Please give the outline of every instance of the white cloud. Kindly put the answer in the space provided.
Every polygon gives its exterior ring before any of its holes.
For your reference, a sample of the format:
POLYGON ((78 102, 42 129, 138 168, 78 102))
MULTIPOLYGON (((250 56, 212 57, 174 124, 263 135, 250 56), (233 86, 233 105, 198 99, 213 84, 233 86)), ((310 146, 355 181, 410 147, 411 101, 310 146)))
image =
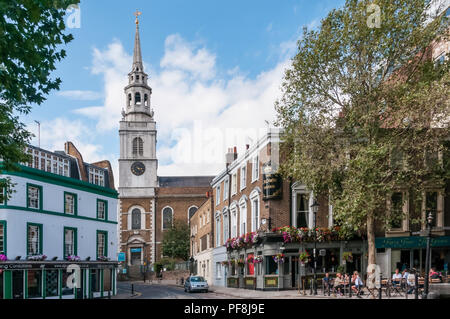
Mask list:
POLYGON ((70 90, 66 91, 58 91, 57 95, 71 99, 76 100, 81 100, 85 101, 92 100, 96 100, 101 99, 103 95, 101 93, 92 91, 74 90, 70 90))
MULTIPOLYGON (((216 56, 205 48, 186 41, 178 34, 167 36, 165 43, 165 53, 160 62, 160 71, 145 69, 150 76, 149 84, 153 90, 151 103, 154 110, 158 128, 158 158, 160 162, 158 171, 158 175, 170 175, 217 174, 224 166, 224 155, 228 147, 237 146, 239 150, 243 150, 249 134, 254 142, 266 128, 265 120, 273 121, 275 117, 274 103, 279 94, 284 71, 292 55, 286 57, 295 47, 295 42, 283 43, 278 50, 282 53, 282 60, 274 68, 261 73, 254 78, 242 73, 238 66, 218 74, 216 67, 216 56)), ((119 41, 115 40, 104 50, 94 49, 92 72, 103 76, 105 101, 103 106, 96 106, 76 110, 77 113, 93 118, 98 118, 97 131, 117 134, 121 111, 125 103, 125 96, 123 90, 127 83, 127 75, 131 68, 132 58, 124 49, 119 41)))

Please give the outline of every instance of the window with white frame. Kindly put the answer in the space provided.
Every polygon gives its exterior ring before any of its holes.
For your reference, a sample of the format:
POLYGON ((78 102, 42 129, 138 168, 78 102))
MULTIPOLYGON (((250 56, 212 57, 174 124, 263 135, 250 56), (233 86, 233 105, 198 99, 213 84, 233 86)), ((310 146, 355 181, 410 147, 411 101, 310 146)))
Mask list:
POLYGON ((64 257, 75 255, 76 255, 75 246, 75 230, 70 228, 65 228, 64 231, 64 257))
POLYGON ((295 194, 296 198, 296 205, 295 210, 296 214, 295 215, 296 227, 300 228, 301 227, 308 227, 309 207, 309 194, 307 193, 297 193, 295 194))
POLYGON ((224 181, 224 186, 223 199, 224 201, 228 199, 229 187, 229 178, 227 177, 224 181))
POLYGON ((253 158, 252 167, 252 182, 253 182, 259 179, 259 159, 258 155, 253 158))
POLYGON ((132 229, 135 230, 140 230, 141 228, 141 210, 137 208, 133 209, 131 214, 133 215, 131 217, 132 221, 132 229))
POLYGON ((28 162, 28 166, 37 169, 55 174, 64 176, 69 177, 69 160, 65 158, 57 156, 45 151, 34 149, 30 147, 27 147, 25 152, 31 156, 30 162, 28 162))
POLYGON ((260 226, 260 211, 259 202, 260 202, 258 193, 257 195, 252 196, 251 199, 252 219, 251 231, 253 232, 258 230, 260 226))
POLYGON ((216 206, 220 204, 221 192, 221 188, 219 184, 216 188, 216 206))
POLYGON ((233 195, 237 193, 237 173, 233 173, 235 174, 232 174, 231 193, 233 195))
POLYGON ((107 253, 106 248, 106 232, 100 231, 98 231, 97 234, 97 258, 100 257, 106 257, 107 253))
POLYGON ((220 216, 216 217, 216 247, 217 247, 221 246, 220 239, 220 232, 221 234, 220 227, 220 216))
POLYGON ((231 209, 231 237, 233 238, 237 237, 238 234, 237 229, 237 208, 235 207, 231 209))
POLYGON ((216 278, 220 279, 222 277, 222 273, 221 264, 222 263, 218 262, 216 264, 216 278))
POLYGON ((240 204, 240 234, 241 236, 245 234, 246 234, 247 230, 247 204, 244 199, 240 204))
POLYGON ((401 192, 394 192, 391 197, 390 204, 390 214, 389 218, 390 222, 390 228, 393 229, 401 229, 402 227, 403 213, 403 204, 404 206, 403 193, 401 192))
POLYGON ((241 167, 240 176, 240 188, 241 190, 245 188, 246 186, 246 165, 241 167))
POLYGON ((107 219, 106 218, 107 208, 107 202, 103 200, 99 200, 98 198, 97 203, 97 218, 103 220, 107 219))
POLYGON ((30 224, 27 228, 27 252, 28 256, 37 255, 42 253, 42 245, 41 247, 42 236, 41 231, 42 233, 42 227, 39 225, 30 224))
POLYGON ((432 227, 436 227, 437 226, 438 212, 438 200, 439 196, 437 191, 427 191, 425 194, 425 217, 426 219, 431 211, 431 213, 433 218, 432 221, 432 227))
POLYGON ((37 186, 29 185, 27 186, 28 200, 28 208, 39 209, 41 208, 40 197, 40 195, 42 188, 37 186))
POLYGON ((223 239, 225 243, 228 240, 229 236, 229 216, 228 212, 225 212, 223 215, 223 239))
POLYGON ((89 183, 91 183, 100 186, 105 186, 105 176, 104 178, 105 173, 103 170, 92 167, 89 167, 89 183))
POLYGON ((78 197, 74 194, 69 193, 65 193, 64 196, 64 210, 65 214, 69 214, 72 215, 76 214, 76 197, 78 197))

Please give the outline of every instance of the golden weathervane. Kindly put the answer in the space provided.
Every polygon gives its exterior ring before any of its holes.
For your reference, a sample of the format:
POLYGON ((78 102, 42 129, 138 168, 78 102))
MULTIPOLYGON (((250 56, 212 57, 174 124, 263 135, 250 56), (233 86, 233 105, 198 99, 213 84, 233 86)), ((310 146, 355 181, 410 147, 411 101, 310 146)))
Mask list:
POLYGON ((137 11, 133 14, 136 16, 136 20, 135 22, 137 26, 139 23, 138 17, 143 13, 138 10, 135 10, 137 11))

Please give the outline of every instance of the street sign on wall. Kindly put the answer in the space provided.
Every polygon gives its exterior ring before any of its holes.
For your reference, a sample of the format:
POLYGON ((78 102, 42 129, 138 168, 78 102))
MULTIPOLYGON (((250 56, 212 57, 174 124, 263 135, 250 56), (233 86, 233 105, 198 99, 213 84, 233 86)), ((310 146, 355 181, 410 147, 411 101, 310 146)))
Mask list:
POLYGON ((120 262, 124 262, 125 260, 125 254, 124 252, 120 252, 119 254, 118 252, 118 261, 120 262))

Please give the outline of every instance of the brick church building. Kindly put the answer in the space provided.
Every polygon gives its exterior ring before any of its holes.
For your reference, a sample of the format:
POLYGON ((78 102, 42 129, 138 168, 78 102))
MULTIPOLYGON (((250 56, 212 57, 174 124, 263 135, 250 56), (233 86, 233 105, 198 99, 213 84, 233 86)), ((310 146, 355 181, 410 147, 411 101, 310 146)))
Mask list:
POLYGON ((207 193, 212 191, 210 184, 213 177, 205 176, 181 176, 163 177, 157 175, 158 161, 156 153, 157 133, 154 111, 151 106, 151 98, 152 90, 148 83, 148 76, 144 71, 140 43, 139 22, 137 18, 132 70, 128 75, 128 84, 125 88, 126 104, 122 112, 122 119, 120 123, 119 196, 120 226, 119 251, 125 253, 127 266, 151 265, 162 258, 162 243, 164 234, 173 224, 176 219, 188 223, 189 219, 207 199, 207 193))

